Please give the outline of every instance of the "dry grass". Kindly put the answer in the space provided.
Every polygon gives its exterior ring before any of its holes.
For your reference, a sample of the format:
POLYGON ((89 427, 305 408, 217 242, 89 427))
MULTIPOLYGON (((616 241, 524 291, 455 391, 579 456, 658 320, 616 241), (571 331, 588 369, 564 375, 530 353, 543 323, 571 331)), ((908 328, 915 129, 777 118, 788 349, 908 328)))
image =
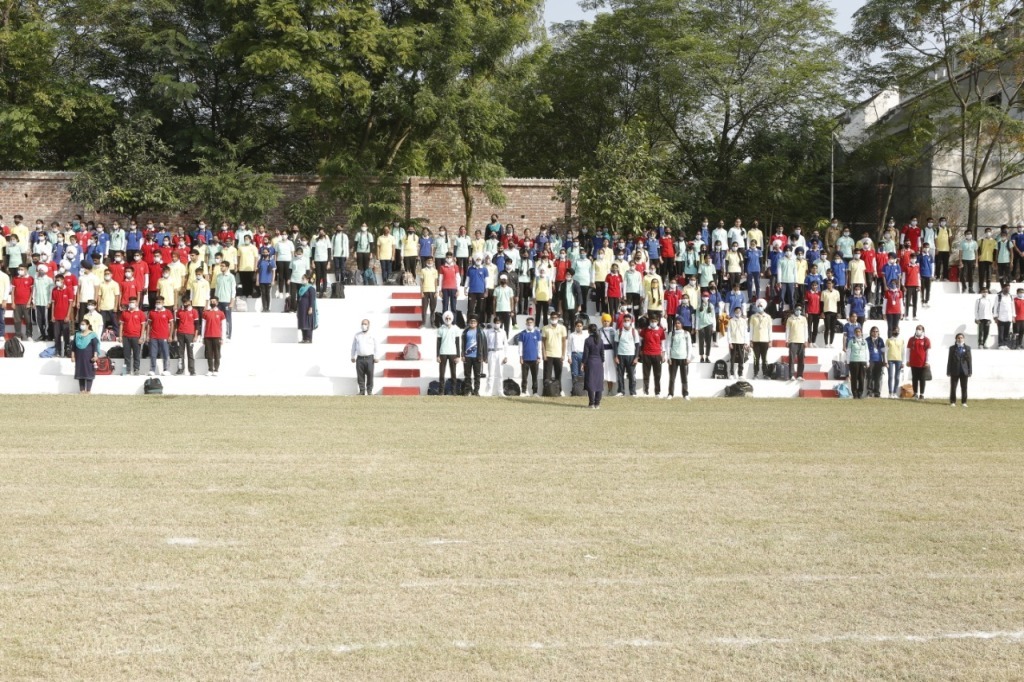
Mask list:
POLYGON ((415 399, 81 398, 77 396, 1 399, 8 451, 0 460, 0 679, 397 680, 1024 679, 1024 541, 1020 505, 1023 490, 1018 402, 973 403, 969 411, 928 404, 837 401, 660 401, 611 399, 597 412, 541 400, 415 399), (111 428, 107 415, 127 419, 128 429, 111 428), (955 633, 1015 633, 1011 635, 951 637, 955 633))

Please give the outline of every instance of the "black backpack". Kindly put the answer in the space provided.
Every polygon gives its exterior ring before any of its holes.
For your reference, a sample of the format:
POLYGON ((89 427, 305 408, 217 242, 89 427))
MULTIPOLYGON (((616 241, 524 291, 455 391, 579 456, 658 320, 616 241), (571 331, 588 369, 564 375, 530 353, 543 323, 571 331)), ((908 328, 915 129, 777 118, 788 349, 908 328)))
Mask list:
POLYGON ((728 379, 728 367, 726 361, 721 359, 715 361, 711 379, 728 379))
POLYGON ((749 382, 743 381, 739 381, 726 387, 725 392, 725 397, 745 397, 753 392, 753 387, 749 382))
POLYGON ((587 395, 585 388, 585 380, 583 376, 573 377, 571 393, 572 397, 581 397, 587 395))
POLYGON ((20 339, 16 336, 13 336, 4 343, 4 356, 10 358, 20 358, 24 356, 25 349, 20 339))
POLYGON ((543 390, 543 397, 559 397, 561 390, 560 382, 553 380, 544 381, 543 390))
POLYGON ((521 390, 519 384, 512 379, 505 379, 502 385, 504 395, 508 397, 516 397, 521 395, 521 390))
POLYGON ((163 391, 163 388, 161 380, 157 378, 147 378, 144 384, 144 395, 162 395, 163 391))
POLYGON ((124 351, 123 346, 119 345, 112 346, 107 352, 106 356, 113 359, 124 359, 124 351))
POLYGON ((429 382, 428 387, 427 395, 434 396, 441 394, 441 389, 439 381, 435 381, 429 382))

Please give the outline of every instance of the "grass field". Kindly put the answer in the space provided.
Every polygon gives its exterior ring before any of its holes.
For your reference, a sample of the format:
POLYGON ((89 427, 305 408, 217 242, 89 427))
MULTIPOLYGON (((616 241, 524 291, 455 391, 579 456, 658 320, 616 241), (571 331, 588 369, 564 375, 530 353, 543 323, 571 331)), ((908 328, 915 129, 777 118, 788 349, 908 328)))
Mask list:
POLYGON ((7 450, 0 460, 0 680, 38 679, 357 680, 445 680, 1024 679, 1024 472, 1019 402, 973 402, 969 410, 908 402, 721 400, 682 402, 608 399, 600 412, 557 400, 110 398, 72 397, 0 398, 7 450))

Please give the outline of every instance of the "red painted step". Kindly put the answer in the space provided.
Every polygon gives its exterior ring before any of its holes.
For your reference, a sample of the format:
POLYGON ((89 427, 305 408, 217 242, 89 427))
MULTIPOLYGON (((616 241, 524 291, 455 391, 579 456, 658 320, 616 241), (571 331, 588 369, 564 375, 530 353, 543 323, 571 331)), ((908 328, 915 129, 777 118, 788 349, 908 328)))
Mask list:
POLYGON ((384 360, 403 360, 403 351, 391 351, 385 353, 384 360))
POLYGON ((387 325, 389 329, 418 329, 421 324, 421 320, 390 320, 387 325))
POLYGON ((777 324, 779 325, 773 325, 772 328, 772 332, 779 333, 784 333, 785 331, 785 326, 781 324, 777 324))
MULTIPOLYGON (((816 364, 818 362, 818 358, 815 356, 805 356, 805 367, 816 364)), ((788 355, 784 355, 780 358, 780 362, 789 363, 789 359, 788 355)))
POLYGON ((772 340, 771 347, 776 348, 787 348, 788 346, 785 340, 780 339, 778 340, 772 340))
POLYGON ((390 314, 413 314, 422 315, 422 306, 390 306, 390 314))
POLYGON ((382 395, 389 396, 417 396, 421 394, 421 390, 417 387, 382 387, 382 395))
POLYGON ((387 368, 383 370, 383 377, 388 378, 416 378, 420 377, 420 370, 415 368, 404 369, 400 368, 387 368))
POLYGON ((805 380, 812 381, 824 381, 829 379, 829 372, 813 371, 805 371, 803 376, 805 380))
POLYGON ((413 343, 417 344, 421 343, 421 337, 410 335, 392 335, 385 338, 385 343, 390 344, 398 344, 405 345, 403 344, 413 343))
POLYGON ((410 300, 421 300, 422 296, 419 292, 393 292, 391 299, 410 300))
POLYGON ((838 398, 838 393, 834 390, 801 389, 799 392, 799 396, 803 398, 838 398))

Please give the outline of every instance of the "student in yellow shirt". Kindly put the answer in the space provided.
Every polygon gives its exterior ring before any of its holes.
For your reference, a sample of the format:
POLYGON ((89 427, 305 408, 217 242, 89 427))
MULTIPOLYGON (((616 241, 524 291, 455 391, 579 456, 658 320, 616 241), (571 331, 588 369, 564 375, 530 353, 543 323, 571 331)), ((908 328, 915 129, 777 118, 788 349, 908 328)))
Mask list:
POLYGON ((559 316, 557 312, 551 312, 549 319, 550 323, 543 326, 541 335, 544 357, 544 387, 551 381, 556 382, 559 390, 559 396, 563 396, 562 385, 562 377, 563 361, 567 356, 567 329, 559 323, 559 316))
MULTIPOLYGON (((256 263, 259 257, 259 253, 257 247, 253 244, 251 236, 247 235, 244 238, 243 243, 238 249, 238 277, 242 292, 242 297, 253 297, 257 295, 256 279, 255 275, 256 263)), ((169 301, 174 299, 164 299, 169 301)))
POLYGON ((418 279, 421 294, 422 328, 432 328, 433 318, 436 312, 438 293, 438 272, 434 265, 434 257, 427 257, 423 266, 420 271, 418 279))

